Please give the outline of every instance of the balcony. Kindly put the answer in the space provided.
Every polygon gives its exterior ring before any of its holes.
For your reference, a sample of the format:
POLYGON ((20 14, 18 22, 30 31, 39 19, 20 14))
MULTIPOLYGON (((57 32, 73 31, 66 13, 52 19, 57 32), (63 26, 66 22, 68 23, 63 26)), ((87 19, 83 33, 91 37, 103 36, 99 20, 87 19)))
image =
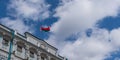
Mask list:
POLYGON ((7 52, 9 51, 10 40, 11 40, 10 36, 6 35, 4 35, 2 41, 2 45, 1 49, 7 52))
POLYGON ((29 47, 29 60, 37 60, 37 50, 35 48, 31 47, 30 49, 29 47))
POLYGON ((25 59, 25 47, 24 49, 25 45, 24 42, 20 41, 19 41, 15 44, 18 44, 16 46, 15 55, 23 59, 25 59))

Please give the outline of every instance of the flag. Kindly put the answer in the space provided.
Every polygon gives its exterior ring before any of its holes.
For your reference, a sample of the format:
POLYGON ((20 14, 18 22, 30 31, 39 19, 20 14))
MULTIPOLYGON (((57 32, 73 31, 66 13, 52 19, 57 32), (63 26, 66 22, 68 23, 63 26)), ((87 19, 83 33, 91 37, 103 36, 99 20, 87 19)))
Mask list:
POLYGON ((50 31, 50 27, 41 27, 40 29, 43 31, 47 32, 50 31))

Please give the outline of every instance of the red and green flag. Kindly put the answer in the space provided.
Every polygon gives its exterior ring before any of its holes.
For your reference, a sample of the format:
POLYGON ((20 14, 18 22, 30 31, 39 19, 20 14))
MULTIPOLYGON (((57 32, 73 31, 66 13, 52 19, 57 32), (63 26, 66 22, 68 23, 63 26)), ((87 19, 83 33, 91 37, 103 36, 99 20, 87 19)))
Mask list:
POLYGON ((50 31, 50 27, 42 27, 39 29, 46 32, 50 31))

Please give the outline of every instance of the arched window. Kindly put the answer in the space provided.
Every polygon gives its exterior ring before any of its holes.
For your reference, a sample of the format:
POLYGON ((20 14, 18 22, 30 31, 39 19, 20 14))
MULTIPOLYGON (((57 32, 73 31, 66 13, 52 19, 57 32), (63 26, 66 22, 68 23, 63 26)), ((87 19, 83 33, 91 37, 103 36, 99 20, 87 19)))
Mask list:
POLYGON ((56 60, 53 58, 49 59, 52 60, 56 60))
POLYGON ((40 54, 41 56, 41 60, 48 60, 48 58, 46 54, 42 53, 40 54))
POLYGON ((2 33, 0 33, 0 42, 3 38, 2 33))
POLYGON ((3 38, 2 44, 6 46, 8 46, 9 42, 11 39, 11 37, 7 35, 4 35, 3 38))
POLYGON ((35 48, 31 47, 30 49, 29 47, 29 56, 33 58, 34 58, 36 53, 37 53, 37 50, 35 48))
POLYGON ((22 50, 25 46, 25 45, 22 41, 18 41, 17 44, 17 50, 18 52, 22 52, 22 50))

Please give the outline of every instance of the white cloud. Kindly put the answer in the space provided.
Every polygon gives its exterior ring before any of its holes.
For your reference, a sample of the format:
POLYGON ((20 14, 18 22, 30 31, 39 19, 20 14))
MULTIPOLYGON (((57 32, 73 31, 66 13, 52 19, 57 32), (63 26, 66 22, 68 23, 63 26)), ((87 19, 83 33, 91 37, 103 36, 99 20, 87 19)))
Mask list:
POLYGON ((119 38, 120 34, 120 28, 112 30, 110 36, 112 37, 110 38, 113 43, 116 47, 120 47, 120 36, 119 38))
POLYGON ((70 1, 69 2, 65 2, 66 0, 62 0, 64 1, 64 3, 56 9, 56 13, 55 16, 60 18, 52 27, 54 33, 55 33, 63 38, 67 37, 68 36, 73 33, 80 32, 78 31, 83 31, 89 28, 93 28, 91 27, 95 26, 96 23, 101 20, 105 17, 110 16, 117 16, 118 11, 120 4, 120 0, 104 0, 106 1, 102 0, 98 1, 99 0, 71 0, 73 1, 69 0, 66 1, 70 1))
POLYGON ((76 40, 74 42, 70 41, 64 41, 66 40, 62 41, 64 40, 59 41, 52 39, 54 40, 48 40, 48 42, 53 44, 58 47, 59 47, 60 51, 60 53, 62 56, 66 56, 66 57, 70 59, 68 60, 80 60, 78 59, 83 60, 103 60, 110 56, 111 52, 114 52, 119 50, 120 46, 120 40, 119 35, 120 37, 119 33, 120 35, 120 27, 119 29, 115 29, 110 32, 108 30, 102 29, 94 28, 92 29, 93 31, 90 37, 86 36, 86 35, 85 33, 81 33, 82 36, 81 36, 76 40))
POLYGON ((120 0, 62 0, 61 5, 56 10, 56 14, 54 16, 59 18, 58 22, 54 23, 51 29, 52 29, 53 34, 51 35, 47 41, 51 44, 57 47, 59 47, 60 51, 61 54, 69 58, 69 60, 103 60, 109 56, 111 51, 112 52, 113 52, 117 50, 120 46, 119 37, 119 29, 113 30, 113 31, 109 33, 107 30, 101 29, 96 29, 96 26, 95 28, 97 22, 108 16, 113 16, 111 17, 117 16, 120 5, 120 0), (74 40, 74 42, 72 42, 65 39, 70 36, 72 35, 70 34, 77 34, 75 33, 80 33, 80 35, 78 39, 74 40), (91 36, 89 37, 86 36, 85 32, 88 28, 92 28, 93 31, 91 36), (111 39, 111 43, 110 41, 111 39))
POLYGON ((91 37, 83 36, 79 38, 74 42, 70 43, 66 43, 65 45, 60 53, 63 55, 68 57, 69 59, 70 60, 80 60, 78 59, 85 60, 104 60, 108 55, 109 57, 109 53, 116 50, 113 49, 113 47, 109 41, 108 38, 109 40, 109 35, 107 34, 109 34, 107 30, 99 30, 98 32, 98 29, 95 29, 92 34, 91 37))
POLYGON ((11 2, 8 6, 8 10, 14 13, 10 15, 20 18, 31 19, 33 20, 44 19, 48 17, 49 17, 49 10, 48 12, 49 5, 48 4, 43 1, 45 0, 10 0, 11 2))
POLYGON ((32 27, 30 26, 25 25, 23 21, 19 19, 13 20, 11 20, 11 19, 7 17, 5 18, 0 19, 0 22, 8 27, 13 29, 22 34, 24 34, 24 32, 29 32, 27 31, 32 32, 34 31, 30 29, 32 27))
POLYGON ((33 24, 29 25, 29 26, 26 24, 25 24, 25 20, 28 20, 26 22, 28 22, 28 23, 33 20, 34 21, 36 22, 37 20, 41 20, 49 17, 49 12, 48 7, 49 9, 49 4, 46 3, 45 0, 10 0, 10 1, 7 7, 8 9, 7 14, 11 15, 8 17, 2 18, 1 17, 0 22, 8 27, 9 27, 18 31, 18 32, 23 34, 25 32, 32 32, 33 34, 34 30, 35 29, 29 29, 32 28, 33 24), (13 17, 16 19, 13 20, 9 17, 13 17))

